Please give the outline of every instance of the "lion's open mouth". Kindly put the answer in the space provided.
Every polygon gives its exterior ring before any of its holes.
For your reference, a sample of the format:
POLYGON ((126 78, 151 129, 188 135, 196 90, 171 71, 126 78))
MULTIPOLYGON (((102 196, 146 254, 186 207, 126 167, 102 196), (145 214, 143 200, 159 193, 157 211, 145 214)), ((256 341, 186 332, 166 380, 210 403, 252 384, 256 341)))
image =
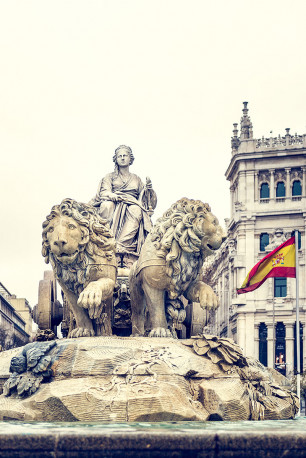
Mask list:
POLYGON ((218 248, 216 248, 209 244, 207 244, 207 246, 211 251, 215 251, 218 250, 219 246, 218 248))
POLYGON ((78 252, 78 250, 70 254, 68 253, 63 252, 63 253, 57 255, 57 258, 61 261, 68 261, 73 259, 77 256, 78 252))

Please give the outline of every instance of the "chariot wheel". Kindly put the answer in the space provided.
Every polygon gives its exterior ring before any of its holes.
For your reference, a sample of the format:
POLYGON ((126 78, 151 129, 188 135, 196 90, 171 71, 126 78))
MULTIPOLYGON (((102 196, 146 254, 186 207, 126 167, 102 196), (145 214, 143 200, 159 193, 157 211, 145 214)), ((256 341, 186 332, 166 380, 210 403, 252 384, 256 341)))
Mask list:
POLYGON ((54 275, 52 271, 44 271, 44 279, 39 282, 38 297, 38 304, 34 306, 33 311, 33 319, 38 326, 40 330, 44 330, 48 329, 53 331, 56 336, 56 328, 61 322, 63 318, 63 308, 59 301, 56 300, 57 294, 56 281, 54 275))

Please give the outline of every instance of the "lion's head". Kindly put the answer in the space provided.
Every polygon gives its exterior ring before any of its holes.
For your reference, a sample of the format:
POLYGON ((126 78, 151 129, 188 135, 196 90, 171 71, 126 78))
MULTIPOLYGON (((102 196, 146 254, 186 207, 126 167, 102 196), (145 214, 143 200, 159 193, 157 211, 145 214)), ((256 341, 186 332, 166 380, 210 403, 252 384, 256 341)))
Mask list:
POLYGON ((64 281, 71 290, 78 292, 79 287, 85 283, 87 275, 86 270, 90 263, 89 260, 97 255, 105 258, 109 261, 115 257, 115 241, 110 230, 108 223, 98 215, 94 208, 86 204, 80 203, 70 199, 64 199, 61 204, 53 207, 43 224, 43 232, 42 253, 45 258, 46 263, 50 262, 58 278, 63 277, 64 281))
POLYGON ((151 238, 157 251, 159 257, 164 257, 166 261, 166 271, 171 280, 171 284, 169 294, 171 298, 177 298, 184 290, 184 285, 196 278, 202 266, 204 259, 220 247, 225 237, 224 232, 217 219, 212 213, 209 205, 198 200, 193 200, 186 198, 182 198, 174 204, 171 207, 162 217, 158 219, 151 232, 151 238))

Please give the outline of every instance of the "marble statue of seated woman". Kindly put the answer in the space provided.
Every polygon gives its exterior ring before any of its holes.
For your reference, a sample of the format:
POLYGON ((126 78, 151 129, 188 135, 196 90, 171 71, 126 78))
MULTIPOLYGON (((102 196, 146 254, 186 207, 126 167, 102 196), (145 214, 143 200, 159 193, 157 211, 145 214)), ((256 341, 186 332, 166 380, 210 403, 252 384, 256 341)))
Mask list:
POLYGON ((116 149, 113 159, 115 163, 115 168, 114 172, 107 174, 100 182, 96 196, 89 202, 97 208, 100 215, 109 221, 112 230, 117 243, 117 253, 124 255, 132 254, 138 257, 147 234, 152 227, 151 216, 156 206, 157 202, 156 194, 152 188, 151 180, 147 177, 145 186, 137 175, 130 172, 129 167, 134 162, 134 158, 131 148, 122 144, 116 149))

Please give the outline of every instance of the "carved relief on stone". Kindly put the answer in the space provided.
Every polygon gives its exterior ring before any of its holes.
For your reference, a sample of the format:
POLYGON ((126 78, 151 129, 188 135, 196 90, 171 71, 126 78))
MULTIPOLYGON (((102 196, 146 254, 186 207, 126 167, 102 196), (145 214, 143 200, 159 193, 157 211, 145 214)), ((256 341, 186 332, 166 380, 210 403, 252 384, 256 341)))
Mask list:
POLYGON ((290 175, 290 179, 291 181, 298 180, 302 180, 303 174, 301 169, 299 168, 297 169, 291 169, 290 175))
POLYGON ((258 175, 258 180, 259 184, 263 183, 264 182, 270 183, 270 172, 268 171, 260 171, 258 175))
POLYGON ((113 324, 114 328, 120 328, 131 329, 132 324, 131 317, 130 295, 129 290, 129 286, 128 282, 127 277, 118 277, 116 287, 114 292, 113 309, 113 324))
POLYGON ((236 254, 236 248, 237 244, 235 239, 234 238, 229 238, 231 239, 228 239, 227 243, 229 252, 229 256, 230 255, 232 256, 236 254))
POLYGON ((156 339, 103 337, 59 340, 55 343, 35 343, 23 348, 22 352, 12 359, 10 374, 8 368, 9 360, 3 351, 0 355, 0 366, 3 376, 8 379, 5 385, 5 395, 0 395, 0 421, 9 415, 11 420, 53 421, 122 422, 194 420, 204 421, 217 419, 231 421, 243 420, 286 419, 293 418, 297 411, 299 402, 296 395, 276 381, 273 373, 256 360, 244 356, 242 350, 232 340, 210 335, 203 335, 182 341, 171 339, 156 339))
POLYGON ((275 183, 277 183, 279 181, 285 181, 286 179, 286 172, 283 170, 276 170, 275 173, 274 177, 275 179, 275 183))
POLYGON ((246 209, 246 207, 244 203, 237 201, 236 201, 234 205, 235 205, 235 210, 238 211, 245 211, 246 209))
POLYGON ((237 305, 232 303, 231 303, 229 307, 229 311, 230 317, 234 316, 236 314, 237 310, 237 305))
POLYGON ((303 144, 303 135, 297 135, 297 133, 295 133, 295 135, 290 136, 290 139, 289 144, 303 144))
POLYGON ((263 135, 261 138, 256 140, 256 148, 266 148, 271 146, 270 139, 271 138, 265 138, 263 135))
POLYGON ((56 346, 56 341, 51 342, 36 342, 28 344, 24 346, 22 352, 18 355, 12 358, 10 365, 10 370, 11 374, 9 378, 5 383, 3 389, 4 396, 9 396, 16 391, 18 397, 26 397, 31 395, 37 391, 42 381, 50 379, 52 375, 52 357, 48 354, 52 348, 56 346))
POLYGON ((265 247, 265 251, 270 252, 272 251, 280 245, 285 242, 287 238, 286 235, 281 228, 277 228, 273 233, 269 233, 269 237, 270 243, 265 247))
POLYGON ((228 291, 229 289, 229 278, 227 274, 225 277, 225 291, 228 291))

